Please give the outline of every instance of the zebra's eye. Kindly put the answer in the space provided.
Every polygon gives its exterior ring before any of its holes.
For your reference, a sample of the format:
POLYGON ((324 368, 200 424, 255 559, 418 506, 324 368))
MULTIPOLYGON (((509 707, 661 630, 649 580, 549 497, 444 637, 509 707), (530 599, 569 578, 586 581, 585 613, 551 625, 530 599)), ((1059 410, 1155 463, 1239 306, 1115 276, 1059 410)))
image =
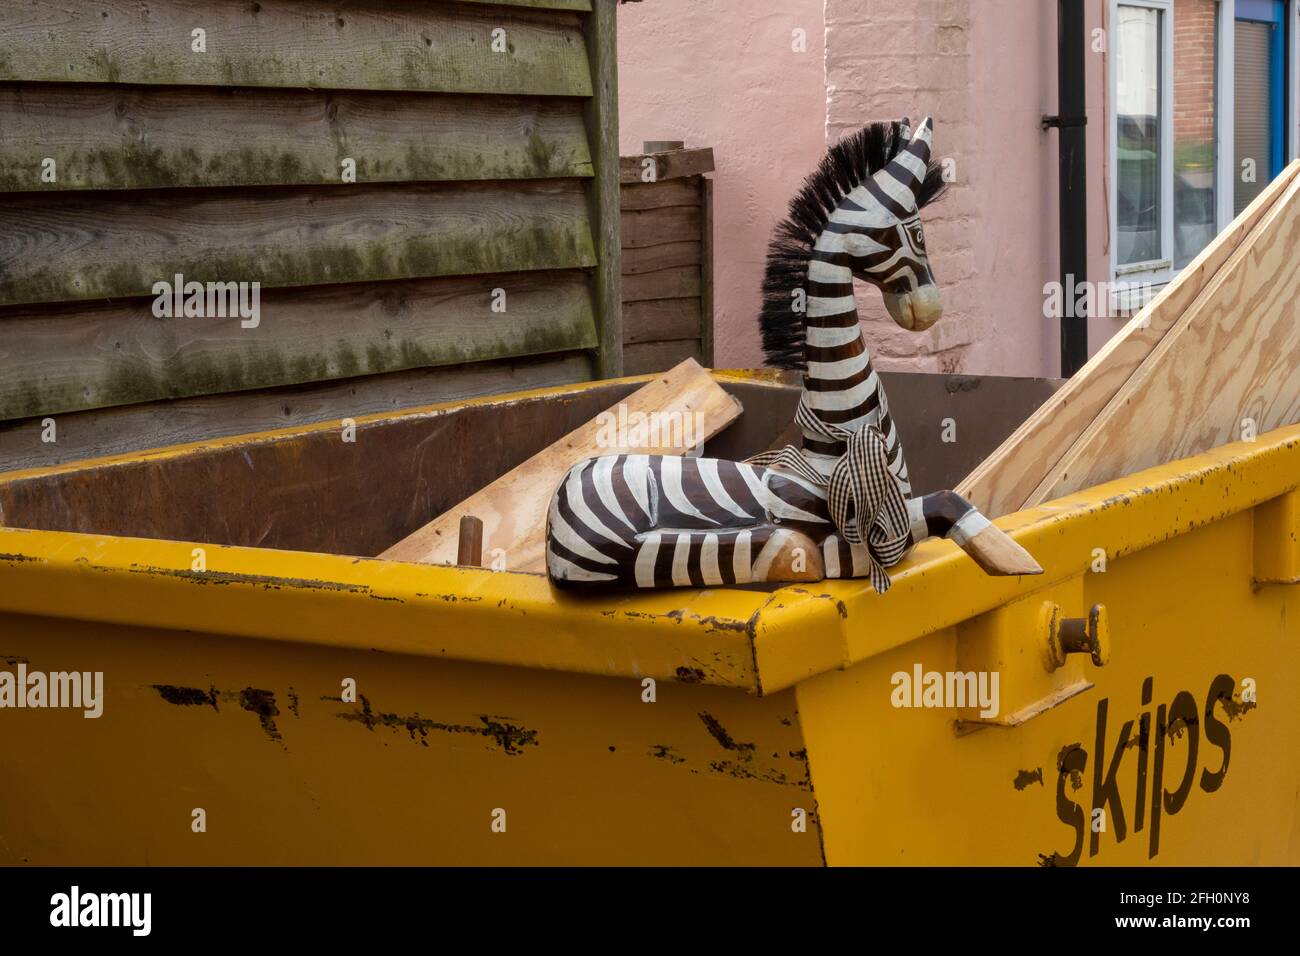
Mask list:
POLYGON ((923 231, 920 225, 916 224, 910 228, 910 235, 915 245, 919 248, 924 248, 924 242, 923 231))

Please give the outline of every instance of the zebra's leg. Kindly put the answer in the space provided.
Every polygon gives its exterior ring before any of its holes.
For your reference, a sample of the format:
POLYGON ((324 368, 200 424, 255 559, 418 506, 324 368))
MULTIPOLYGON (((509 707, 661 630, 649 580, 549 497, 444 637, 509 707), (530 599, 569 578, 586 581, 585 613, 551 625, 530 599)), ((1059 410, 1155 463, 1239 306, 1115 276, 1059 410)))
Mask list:
POLYGON ((639 535, 632 577, 638 587, 711 586, 772 582, 818 581, 825 577, 821 550, 813 539, 801 531, 768 524, 743 529, 695 530, 654 530, 639 535))
POLYGON ((994 525, 969 502, 951 490, 943 490, 907 502, 913 544, 930 537, 940 537, 952 540, 988 574, 997 576, 1041 574, 1042 568, 1027 551, 994 525))

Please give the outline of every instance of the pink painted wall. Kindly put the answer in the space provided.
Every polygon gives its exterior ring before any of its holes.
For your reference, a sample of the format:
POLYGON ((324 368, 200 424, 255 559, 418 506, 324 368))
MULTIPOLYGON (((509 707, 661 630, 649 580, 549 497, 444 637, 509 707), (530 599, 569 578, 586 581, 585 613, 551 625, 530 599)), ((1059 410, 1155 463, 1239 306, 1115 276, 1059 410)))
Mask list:
POLYGON ((754 4, 717 0, 648 0, 619 7, 619 82, 621 153, 639 153, 645 140, 684 140, 687 146, 710 146, 715 153, 715 363, 719 368, 761 365, 756 319, 765 251, 769 236, 803 178, 815 166, 825 150, 825 99, 822 0, 787 0, 754 4), (804 30, 806 52, 792 50, 795 29, 804 30))
MULTIPOLYGON (((925 213, 928 246, 945 298, 945 318, 926 333, 907 333, 889 320, 874 289, 860 288, 858 298, 869 345, 882 368, 1016 375, 1056 375, 1059 368, 1059 322, 1043 317, 1043 284, 1057 279, 1057 133, 1041 131, 1039 117, 1056 111, 1056 5, 1044 0, 789 0, 772 13, 718 0, 648 0, 619 8, 621 148, 631 154, 647 139, 678 139, 715 148, 716 348, 719 367, 760 363, 755 320, 766 240, 803 175, 812 169, 829 141, 872 120, 934 115, 937 154, 953 159, 955 176, 947 197, 925 213), (806 29, 807 53, 791 51, 791 30, 806 29)), ((1108 279, 1106 54, 1088 54, 1089 280, 1108 279)), ((1094 352, 1122 324, 1119 319, 1091 319, 1089 344, 1094 352)), ((1103 27, 1107 0, 1088 0, 1089 29, 1103 27)))

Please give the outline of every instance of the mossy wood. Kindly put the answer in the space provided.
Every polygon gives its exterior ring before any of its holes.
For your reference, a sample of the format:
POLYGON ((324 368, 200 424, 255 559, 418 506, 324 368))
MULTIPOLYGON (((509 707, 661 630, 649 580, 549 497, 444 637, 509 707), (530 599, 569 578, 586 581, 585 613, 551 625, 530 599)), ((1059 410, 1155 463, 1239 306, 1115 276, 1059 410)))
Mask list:
POLYGON ((358 183, 591 177, 593 169, 579 100, 528 97, 414 96, 403 94, 264 89, 251 96, 240 89, 89 85, 73 87, 50 85, 0 87, 0 192, 287 185, 341 185, 350 160, 358 183), (43 176, 45 158, 55 158, 57 179, 51 182, 43 176))
POLYGON ((8 316, 0 322, 0 362, 6 373, 0 380, 0 420, 102 407, 372 375, 395 371, 594 348, 596 337, 589 281, 580 271, 496 275, 270 291, 262 297, 260 323, 247 329, 239 316, 202 321, 182 316, 157 319, 148 298, 8 316))
POLYGON ((59 0, 32 0, 0 7, 0 351, 7 365, 0 400, 0 462, 42 463, 483 394, 615 374, 621 359, 615 0, 469 0, 407 4, 359 0, 331 7, 314 0, 59 0), (249 329, 228 318, 154 316, 154 287, 180 273, 187 281, 260 283, 260 319, 249 329), (59 442, 42 444, 37 424, 57 414, 59 442), (488 308, 497 289, 505 296, 505 311, 488 308))
POLYGON ((132 0, 31 0, 0 5, 0 81, 267 87, 541 95, 587 97, 593 92, 579 14, 571 12, 447 3, 396 4, 383 0, 352 0, 343 7, 311 0, 164 0, 146 5, 132 0))
POLYGON ((169 194, 14 196, 0 206, 0 305, 65 302, 70 300, 153 295, 155 283, 183 275, 187 281, 258 282, 266 288, 453 275, 595 266, 596 260, 580 183, 571 181, 498 184, 358 186, 343 190, 302 188, 273 194, 191 191, 181 198, 169 194))

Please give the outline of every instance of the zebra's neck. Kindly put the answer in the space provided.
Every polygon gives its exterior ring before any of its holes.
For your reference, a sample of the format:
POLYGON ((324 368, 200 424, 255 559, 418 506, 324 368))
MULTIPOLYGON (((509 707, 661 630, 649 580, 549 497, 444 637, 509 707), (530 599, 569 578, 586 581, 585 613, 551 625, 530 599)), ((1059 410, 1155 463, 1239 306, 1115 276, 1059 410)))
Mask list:
MULTIPOLYGON (((805 371, 803 394, 805 403, 822 421, 835 424, 852 431, 879 421, 882 392, 861 332, 853 291, 852 275, 848 266, 841 264, 845 257, 839 246, 844 233, 826 232, 818 239, 810 262, 805 317, 805 371)), ((804 429, 803 452, 810 463, 825 473, 846 450, 845 442, 828 440, 804 429)))

